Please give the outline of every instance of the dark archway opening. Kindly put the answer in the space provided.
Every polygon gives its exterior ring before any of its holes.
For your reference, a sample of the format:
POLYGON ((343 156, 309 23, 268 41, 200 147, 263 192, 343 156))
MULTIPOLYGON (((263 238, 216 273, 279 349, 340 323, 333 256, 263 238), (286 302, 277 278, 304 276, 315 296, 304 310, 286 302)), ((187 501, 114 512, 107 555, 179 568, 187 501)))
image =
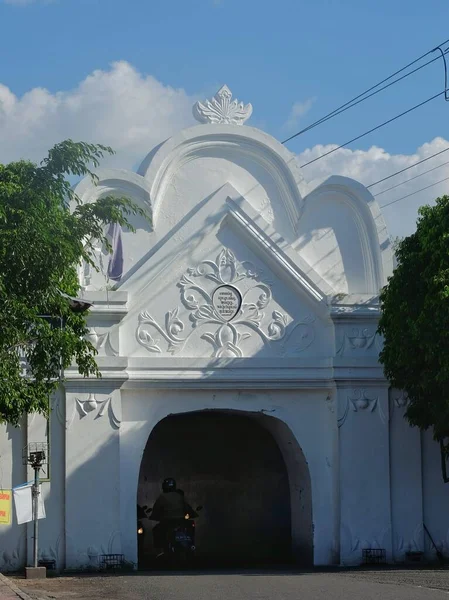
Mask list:
MULTIPOLYGON (((168 476, 175 478, 179 488, 184 490, 187 499, 194 507, 201 504, 204 508, 197 521, 196 533, 197 563, 216 566, 233 565, 259 565, 292 562, 291 494, 287 469, 281 452, 272 434, 256 419, 244 414, 216 411, 205 411, 166 417, 156 426, 149 437, 142 459, 137 498, 139 506, 152 506, 160 492, 161 481, 168 476)), ((139 568, 149 568, 156 563, 152 535, 153 521, 143 519, 144 535, 139 537, 139 568)))

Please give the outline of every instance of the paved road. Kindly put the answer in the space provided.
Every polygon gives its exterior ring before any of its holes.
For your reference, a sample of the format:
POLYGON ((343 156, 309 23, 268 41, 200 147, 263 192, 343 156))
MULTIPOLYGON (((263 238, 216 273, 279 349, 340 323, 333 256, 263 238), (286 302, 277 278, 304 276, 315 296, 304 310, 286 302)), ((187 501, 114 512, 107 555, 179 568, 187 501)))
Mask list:
MULTIPOLYGON (((11 588, 10 582, 11 581, 4 577, 0 573, 0 600, 20 600, 20 598, 14 589, 11 588)), ((16 587, 13 585, 14 588, 16 587)))
POLYGON ((16 583, 34 599, 109 600, 295 600, 443 600, 448 598, 449 584, 449 572, 407 572, 328 572, 324 573, 260 572, 249 571, 223 572, 214 573, 164 574, 151 573, 110 577, 99 577, 53 578, 42 582, 20 581, 16 583), (429 586, 443 588, 429 590, 429 586))

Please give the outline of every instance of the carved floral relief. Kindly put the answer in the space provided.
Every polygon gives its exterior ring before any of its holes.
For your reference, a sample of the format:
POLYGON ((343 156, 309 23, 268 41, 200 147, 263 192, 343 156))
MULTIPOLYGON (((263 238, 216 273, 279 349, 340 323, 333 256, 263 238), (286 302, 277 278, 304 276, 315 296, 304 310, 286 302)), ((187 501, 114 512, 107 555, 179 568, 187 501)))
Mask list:
POLYGON ((201 123, 212 124, 221 124, 242 125, 251 116, 253 109, 251 104, 245 105, 236 99, 232 100, 232 91, 224 84, 218 91, 212 99, 204 102, 196 102, 193 107, 193 114, 196 120, 201 123))
POLYGON ((286 353, 286 346, 291 340, 290 352, 294 354, 303 351, 313 343, 315 335, 313 325, 314 317, 309 316, 298 322, 289 322, 289 318, 278 310, 270 308, 273 301, 271 286, 262 280, 262 275, 252 263, 246 262, 239 263, 231 250, 223 249, 215 260, 204 260, 196 267, 189 268, 182 276, 178 284, 180 291, 180 301, 185 310, 182 315, 179 306, 167 311, 163 325, 147 311, 140 313, 138 326, 136 334, 138 342, 149 351, 155 353, 168 352, 174 354, 182 350, 189 338, 196 334, 211 345, 211 357, 241 357, 245 355, 243 342, 256 333, 264 343, 281 342, 281 355, 286 353))
POLYGON ((338 419, 338 426, 341 427, 345 422, 351 409, 354 413, 364 412, 368 412, 372 413, 376 411, 376 408, 382 422, 386 423, 386 417, 377 396, 373 396, 369 391, 362 389, 354 389, 347 397, 341 408, 338 419))
POLYGON ((381 348, 381 342, 375 327, 368 328, 358 327, 354 327, 344 331, 336 354, 341 356, 345 354, 346 350, 355 351, 369 351, 374 345, 379 352, 381 348))

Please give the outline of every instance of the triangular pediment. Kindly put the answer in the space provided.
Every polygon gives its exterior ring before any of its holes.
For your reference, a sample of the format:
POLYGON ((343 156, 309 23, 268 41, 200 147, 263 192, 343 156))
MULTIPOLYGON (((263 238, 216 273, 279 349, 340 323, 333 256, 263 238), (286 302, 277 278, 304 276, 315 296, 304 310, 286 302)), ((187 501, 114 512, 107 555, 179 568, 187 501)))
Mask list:
MULTIPOLYGON (((129 313, 122 323, 128 356, 162 356, 197 357, 213 359, 259 357, 294 358, 311 351, 317 337, 323 337, 323 322, 328 321, 329 313, 326 295, 293 259, 287 244, 280 238, 276 238, 263 223, 257 223, 257 215, 251 215, 251 208, 229 185, 205 202, 175 230, 154 248, 120 286, 130 292, 129 313)), ((318 346, 321 353, 326 345, 321 338, 318 346)))
POLYGON ((207 231, 212 234, 214 227, 218 230, 228 225, 265 262, 280 276, 289 280, 289 284, 307 295, 318 304, 327 304, 326 296, 332 295, 333 290, 282 238, 231 185, 227 184, 210 197, 206 199, 167 235, 156 244, 126 275, 115 289, 120 289, 136 291, 145 287, 151 279, 169 265, 174 254, 179 258, 205 237, 207 231))

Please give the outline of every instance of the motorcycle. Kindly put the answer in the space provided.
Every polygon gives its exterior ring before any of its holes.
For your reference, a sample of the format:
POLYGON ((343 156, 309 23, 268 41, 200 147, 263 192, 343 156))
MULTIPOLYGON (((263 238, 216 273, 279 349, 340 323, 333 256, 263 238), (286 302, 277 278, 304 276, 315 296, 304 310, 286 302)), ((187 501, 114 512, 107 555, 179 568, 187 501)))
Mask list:
POLYGON ((195 543, 195 520, 202 509, 202 506, 198 506, 193 515, 186 513, 184 519, 176 520, 166 525, 165 539, 162 553, 156 558, 160 561, 164 561, 170 564, 179 566, 189 564, 194 558, 196 548, 195 543))
MULTIPOLYGON (((196 548, 195 543, 195 520, 196 516, 186 514, 183 521, 175 522, 172 526, 167 529, 166 542, 164 549, 164 553, 168 556, 175 557, 176 562, 187 562, 193 559, 196 548)), ((196 513, 200 512, 202 508, 201 506, 196 508, 196 513)))

